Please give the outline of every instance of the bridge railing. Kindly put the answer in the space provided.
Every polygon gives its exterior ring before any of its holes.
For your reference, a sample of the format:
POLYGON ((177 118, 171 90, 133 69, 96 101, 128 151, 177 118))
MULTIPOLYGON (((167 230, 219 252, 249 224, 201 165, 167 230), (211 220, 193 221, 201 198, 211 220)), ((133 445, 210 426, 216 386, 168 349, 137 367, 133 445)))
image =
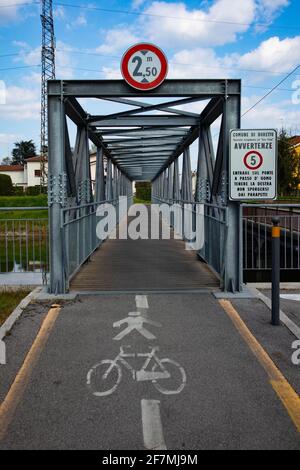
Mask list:
POLYGON ((279 225, 281 228, 281 254, 280 258, 282 271, 293 271, 300 270, 300 205, 274 204, 267 205, 257 204, 242 204, 242 227, 243 247, 244 251, 243 256, 243 266, 244 272, 259 271, 270 271, 272 267, 271 234, 272 218, 275 216, 279 218, 279 225))
POLYGON ((225 279, 226 274, 225 270, 227 251, 228 215, 228 211, 227 207, 213 204, 171 199, 162 199, 157 197, 153 197, 153 203, 158 204, 165 203, 171 205, 175 205, 180 208, 181 214, 180 227, 175 221, 171 213, 171 224, 175 231, 179 233, 184 241, 191 241, 185 235, 185 230, 187 226, 191 232, 197 232, 197 242, 194 246, 197 251, 200 258, 202 259, 213 269, 220 279, 222 285, 225 279))
POLYGON ((47 283, 47 274, 49 270, 49 235, 48 226, 47 207, 0 207, 0 274, 17 273, 42 273, 43 283, 47 283))
MULTIPOLYGON (((99 214, 99 209, 105 209, 108 205, 112 205, 115 209, 116 213, 116 222, 118 222, 119 214, 119 198, 108 200, 100 201, 62 209, 62 225, 61 229, 63 233, 64 247, 64 264, 66 272, 66 278, 70 282, 84 263, 88 261, 93 252, 103 243, 104 239, 99 238, 97 231, 97 225, 104 216, 99 214)), ((132 197, 127 197, 128 205, 132 205, 132 197)))

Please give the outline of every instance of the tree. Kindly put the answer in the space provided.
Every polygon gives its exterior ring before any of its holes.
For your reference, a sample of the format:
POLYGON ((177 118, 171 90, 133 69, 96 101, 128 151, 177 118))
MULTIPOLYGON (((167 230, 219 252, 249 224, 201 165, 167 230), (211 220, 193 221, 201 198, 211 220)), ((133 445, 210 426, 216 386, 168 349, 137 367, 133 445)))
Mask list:
POLYGON ((6 157, 2 159, 2 165, 10 165, 12 164, 12 160, 8 157, 6 157))
POLYGON ((297 190, 298 186, 300 182, 299 167, 299 157, 294 149, 291 147, 290 138, 286 130, 282 129, 279 134, 278 141, 278 188, 280 196, 285 196, 290 195, 297 190))
POLYGON ((25 160, 30 157, 36 155, 36 147, 33 141, 29 140, 30 141, 23 141, 17 142, 13 145, 16 145, 12 151, 12 163, 13 165, 17 165, 24 164, 25 160))

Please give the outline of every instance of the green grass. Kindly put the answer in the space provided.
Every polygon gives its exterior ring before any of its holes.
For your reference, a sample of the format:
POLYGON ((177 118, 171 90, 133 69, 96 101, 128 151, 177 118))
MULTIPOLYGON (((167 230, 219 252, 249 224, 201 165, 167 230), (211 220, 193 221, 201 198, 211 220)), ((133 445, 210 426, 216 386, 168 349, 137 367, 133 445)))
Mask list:
POLYGON ((43 206, 47 207, 47 195, 39 195, 37 196, 0 196, 0 207, 36 207, 43 206))
POLYGON ((278 201, 284 203, 293 203, 295 204, 300 203, 300 196, 289 196, 291 197, 285 196, 287 197, 278 197, 278 201))
MULTIPOLYGON (((38 196, 13 196, 9 197, 3 196, 0 197, 0 208, 3 207, 47 207, 47 195, 40 195, 38 196)), ((48 215, 48 210, 40 210, 26 211, 18 210, 16 211, 0 211, 0 220, 9 219, 47 219, 48 215)))
MULTIPOLYGON (((47 219, 48 217, 48 211, 46 210, 40 210, 26 211, 19 210, 15 211, 0 211, 0 220, 15 219, 47 219)), ((44 224, 47 225, 48 221, 46 220, 41 222, 44 224)))
POLYGON ((2 325, 7 318, 17 306, 23 298, 25 298, 29 293, 29 291, 23 290, 19 290, 21 291, 12 292, 8 292, 0 293, 0 325, 2 325))

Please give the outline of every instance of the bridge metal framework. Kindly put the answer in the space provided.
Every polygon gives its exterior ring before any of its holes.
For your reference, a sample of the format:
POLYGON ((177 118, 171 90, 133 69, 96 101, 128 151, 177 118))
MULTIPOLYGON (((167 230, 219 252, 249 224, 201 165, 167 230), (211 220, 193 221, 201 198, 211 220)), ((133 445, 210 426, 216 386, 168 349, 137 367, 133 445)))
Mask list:
POLYGON ((215 269, 221 280, 221 286, 225 291, 238 292, 242 290, 242 243, 240 225, 240 204, 228 199, 229 129, 240 128, 241 80, 193 80, 167 80, 158 88, 145 92, 134 90, 122 80, 49 80, 48 85, 49 134, 49 178, 50 250, 50 292, 55 293, 67 292, 70 280, 101 242, 96 236, 97 207, 109 201, 117 205, 119 195, 127 196, 130 204, 132 200, 132 181, 152 181, 152 197, 154 202, 179 203, 192 203, 194 210, 197 204, 203 205, 206 223, 204 247, 199 254, 215 269), (91 115, 85 111, 79 102, 80 98, 91 98, 124 104, 127 110, 107 115, 91 115), (197 181, 195 195, 192 190, 190 147, 198 139, 197 181), (97 147, 96 178, 95 191, 92 188, 89 159, 89 140, 97 147), (221 122, 216 153, 214 149, 211 126, 220 117, 221 122), (67 120, 71 120, 77 128, 75 148, 71 148, 67 120), (186 105, 203 100, 203 111, 199 114, 186 110, 186 105), (183 158, 181 181, 178 160, 182 154, 183 158), (104 155, 107 160, 106 176, 104 168, 104 155))

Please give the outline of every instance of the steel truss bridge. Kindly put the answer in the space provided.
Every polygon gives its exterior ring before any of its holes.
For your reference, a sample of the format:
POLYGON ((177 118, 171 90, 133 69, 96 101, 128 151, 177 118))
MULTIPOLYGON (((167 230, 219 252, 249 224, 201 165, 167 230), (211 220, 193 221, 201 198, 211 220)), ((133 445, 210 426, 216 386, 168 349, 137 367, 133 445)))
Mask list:
POLYGON ((144 92, 134 90, 121 80, 49 80, 48 86, 49 140, 49 179, 50 247, 50 292, 55 293, 67 292, 71 280, 102 242, 96 237, 97 207, 107 201, 117 205, 119 196, 126 196, 132 204, 132 181, 151 181, 153 202, 177 203, 182 206, 185 202, 191 204, 194 212, 199 203, 204 207, 205 225, 205 243, 199 254, 219 276, 222 290, 236 292, 242 291, 242 246, 240 204, 228 199, 229 129, 240 128, 241 80, 167 80, 155 90, 144 92), (125 105, 127 109, 123 112, 91 115, 85 111, 80 101, 92 100, 99 105, 99 114, 104 101, 125 105), (198 140, 197 181, 195 195, 192 190, 192 180, 190 146, 198 140), (92 190, 89 155, 89 140, 97 147, 95 190, 92 190), (216 153, 214 149, 211 127, 220 118, 221 122, 216 153), (203 111, 199 114, 186 110, 190 104, 203 101, 203 111), (70 143, 69 120, 76 126, 76 139, 74 149, 70 143), (182 155, 183 164, 181 176, 178 160, 182 155), (107 171, 105 176, 104 161, 107 160, 107 171))

